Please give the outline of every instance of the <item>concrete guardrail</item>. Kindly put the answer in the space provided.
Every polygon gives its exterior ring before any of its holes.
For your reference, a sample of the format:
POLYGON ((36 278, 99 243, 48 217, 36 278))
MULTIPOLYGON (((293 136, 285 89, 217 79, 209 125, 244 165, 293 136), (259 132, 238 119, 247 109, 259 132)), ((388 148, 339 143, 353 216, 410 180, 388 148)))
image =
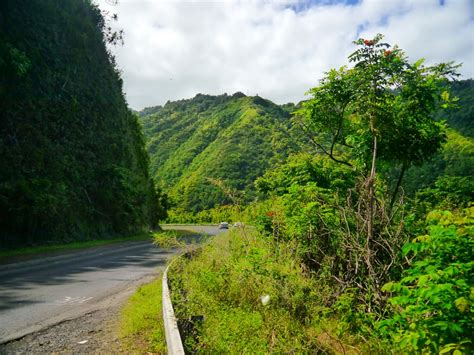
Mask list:
POLYGON ((177 322, 172 305, 168 283, 167 273, 170 266, 169 264, 163 275, 162 282, 162 304, 163 318, 167 348, 169 355, 183 355, 185 354, 180 334, 178 328, 177 322))

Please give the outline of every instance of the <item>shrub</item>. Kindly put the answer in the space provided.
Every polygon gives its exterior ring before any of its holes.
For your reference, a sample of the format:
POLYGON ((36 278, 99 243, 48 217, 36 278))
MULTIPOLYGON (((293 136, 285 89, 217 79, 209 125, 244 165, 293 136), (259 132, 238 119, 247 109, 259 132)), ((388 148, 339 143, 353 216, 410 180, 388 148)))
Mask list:
POLYGON ((472 207, 460 213, 453 213, 446 211, 433 211, 428 215, 429 233, 418 237, 404 247, 404 255, 413 257, 413 263, 404 272, 401 281, 387 283, 383 289, 392 293, 390 301, 393 306, 394 315, 390 319, 380 322, 380 330, 391 339, 403 351, 425 351, 445 353, 453 351, 471 353, 474 349, 471 336, 474 332, 473 318, 474 310, 474 240, 473 236, 474 208, 472 207))

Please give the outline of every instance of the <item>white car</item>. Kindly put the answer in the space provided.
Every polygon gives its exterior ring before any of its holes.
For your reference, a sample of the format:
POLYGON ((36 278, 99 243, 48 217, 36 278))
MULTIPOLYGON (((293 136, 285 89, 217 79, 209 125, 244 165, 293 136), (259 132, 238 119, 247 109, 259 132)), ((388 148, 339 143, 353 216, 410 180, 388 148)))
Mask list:
POLYGON ((221 222, 219 225, 219 229, 228 229, 228 223, 226 222, 221 222))

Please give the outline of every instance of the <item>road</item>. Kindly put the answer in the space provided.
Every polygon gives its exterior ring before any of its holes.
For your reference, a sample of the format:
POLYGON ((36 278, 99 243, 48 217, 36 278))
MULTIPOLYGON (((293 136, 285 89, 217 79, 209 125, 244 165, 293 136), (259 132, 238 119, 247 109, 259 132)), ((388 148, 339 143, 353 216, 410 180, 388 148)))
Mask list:
MULTIPOLYGON (((103 308, 115 302, 124 294, 130 295, 130 291, 163 269, 168 259, 180 251, 176 250, 166 250, 155 247, 149 242, 131 242, 123 244, 97 248, 49 258, 1 266, 0 273, 0 344, 43 329, 68 319, 76 318, 89 312, 103 308)), ((221 230, 212 226, 173 226, 166 229, 191 229, 212 235, 218 234, 221 230)))

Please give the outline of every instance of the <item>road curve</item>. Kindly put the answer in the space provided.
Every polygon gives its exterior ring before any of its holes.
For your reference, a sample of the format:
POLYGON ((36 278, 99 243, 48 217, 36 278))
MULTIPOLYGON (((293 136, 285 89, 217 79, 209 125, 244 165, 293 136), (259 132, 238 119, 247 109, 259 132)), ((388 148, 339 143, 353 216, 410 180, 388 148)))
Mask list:
MULTIPOLYGON (((126 291, 135 288, 145 279, 157 274, 171 256, 176 254, 179 250, 166 250, 155 247, 149 242, 129 242, 60 256, 2 266, 0 270, 0 344, 21 337, 65 320, 75 318, 92 311, 105 307, 126 291)), ((174 226, 166 228, 191 229, 213 235, 220 231, 215 227, 209 226, 174 226)))

